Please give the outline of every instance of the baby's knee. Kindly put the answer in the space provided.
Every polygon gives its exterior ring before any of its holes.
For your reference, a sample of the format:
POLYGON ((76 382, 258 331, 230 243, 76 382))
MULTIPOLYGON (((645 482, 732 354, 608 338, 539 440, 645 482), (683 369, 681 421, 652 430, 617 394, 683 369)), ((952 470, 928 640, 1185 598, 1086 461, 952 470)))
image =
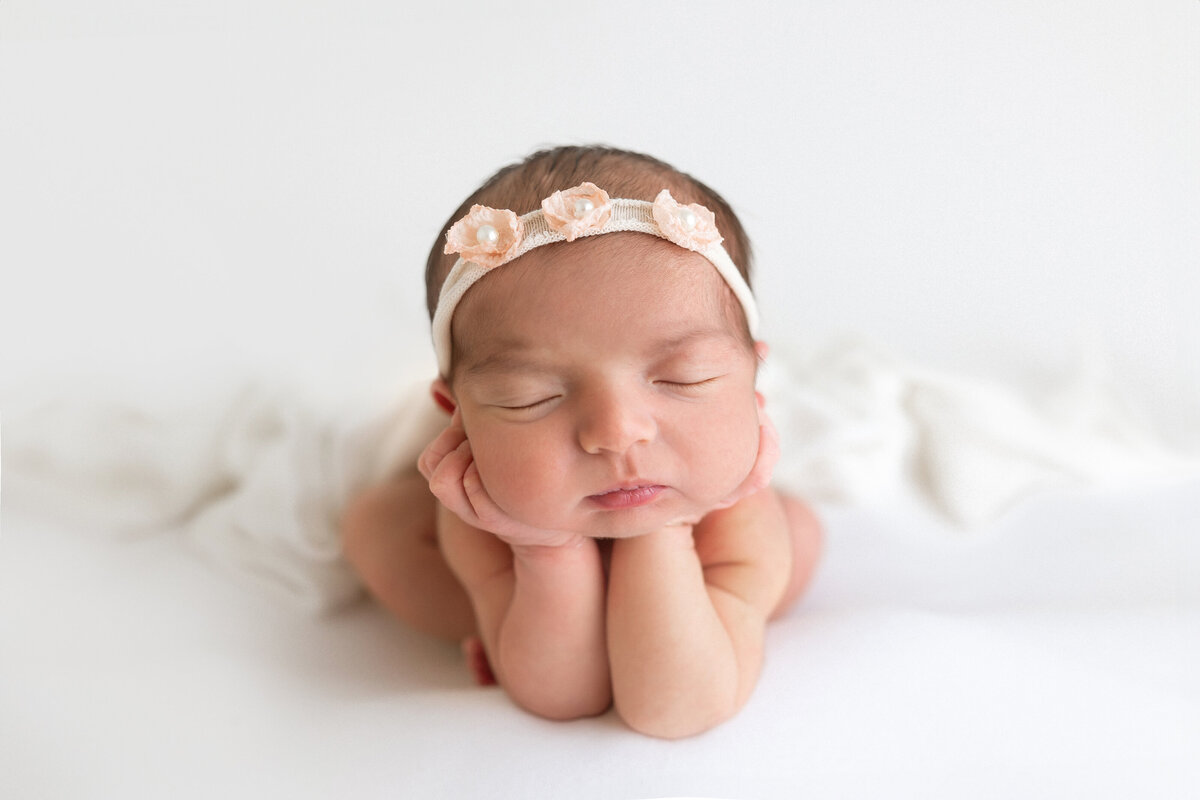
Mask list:
POLYGON ((356 568, 364 550, 369 548, 373 530, 377 528, 383 489, 379 486, 374 486, 360 492, 349 501, 343 510, 339 524, 342 550, 344 556, 356 568))
POLYGON ((400 543, 393 541, 412 530, 434 532, 434 512, 432 498, 420 477, 400 476, 363 490, 350 500, 343 511, 340 523, 341 542, 344 556, 357 569, 370 562, 383 551, 390 552, 400 543))

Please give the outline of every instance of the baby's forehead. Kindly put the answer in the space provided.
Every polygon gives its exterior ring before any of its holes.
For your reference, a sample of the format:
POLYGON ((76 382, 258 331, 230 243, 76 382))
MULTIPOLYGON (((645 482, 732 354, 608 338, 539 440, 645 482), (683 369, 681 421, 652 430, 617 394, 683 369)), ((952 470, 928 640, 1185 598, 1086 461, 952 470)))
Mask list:
POLYGON ((698 301, 718 301, 726 285, 713 266, 700 254, 686 250, 657 237, 633 232, 622 232, 580 240, 572 243, 560 242, 536 249, 490 272, 467 292, 454 317, 491 317, 518 307, 533 312, 546 307, 540 303, 576 303, 585 308, 625 303, 613 310, 630 314, 647 310, 644 303, 629 303, 642 299, 658 301, 657 309, 664 310, 665 305, 695 305, 694 311, 702 311, 706 304, 698 301))
POLYGON ((530 315, 550 316, 566 322, 593 323, 591 329, 602 332, 619 326, 625 321, 655 317, 664 327, 683 332, 694 329, 735 331, 736 318, 727 313, 732 294, 716 269, 702 256, 650 235, 629 232, 612 234, 588 240, 544 246, 494 270, 473 286, 460 303, 452 321, 455 353, 461 355, 516 328, 529 328, 530 315))

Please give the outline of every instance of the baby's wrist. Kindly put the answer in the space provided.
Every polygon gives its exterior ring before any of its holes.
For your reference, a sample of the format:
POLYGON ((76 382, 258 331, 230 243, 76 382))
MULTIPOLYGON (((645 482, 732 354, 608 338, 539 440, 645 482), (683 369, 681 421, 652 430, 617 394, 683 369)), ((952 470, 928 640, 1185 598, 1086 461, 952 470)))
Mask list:
POLYGON ((577 535, 571 535, 569 539, 551 542, 534 544, 528 543, 517 544, 509 543, 515 559, 531 566, 557 566, 588 558, 598 551, 593 540, 577 535))
POLYGON ((614 540, 614 551, 618 549, 633 552, 684 549, 690 550, 694 547, 693 528, 692 524, 669 524, 655 531, 639 536, 614 540))

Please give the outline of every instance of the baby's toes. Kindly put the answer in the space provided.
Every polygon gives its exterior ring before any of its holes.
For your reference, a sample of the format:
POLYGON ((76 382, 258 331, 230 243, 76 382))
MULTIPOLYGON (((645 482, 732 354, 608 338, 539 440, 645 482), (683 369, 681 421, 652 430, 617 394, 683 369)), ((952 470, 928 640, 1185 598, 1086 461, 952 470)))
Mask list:
POLYGON ((478 636, 472 635, 463 639, 461 646, 469 668, 478 686, 491 686, 497 684, 481 640, 478 636))

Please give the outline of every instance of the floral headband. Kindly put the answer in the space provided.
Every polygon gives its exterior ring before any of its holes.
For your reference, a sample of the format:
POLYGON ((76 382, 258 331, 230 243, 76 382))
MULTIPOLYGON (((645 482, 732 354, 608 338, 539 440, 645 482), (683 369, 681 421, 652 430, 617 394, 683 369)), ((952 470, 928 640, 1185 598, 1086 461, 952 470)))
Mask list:
POLYGON ((451 321, 455 309, 467 290, 488 272, 540 246, 576 238, 630 230, 651 234, 703 255, 726 281, 742 307, 752 337, 758 328, 757 306, 750 288, 723 247, 712 212, 700 204, 679 204, 664 188, 653 201, 613 198, 594 184, 587 182, 555 193, 541 202, 541 209, 520 216, 509 210, 473 205, 469 213, 449 228, 444 253, 461 255, 442 285, 432 324, 433 343, 442 375, 450 375, 451 321))

